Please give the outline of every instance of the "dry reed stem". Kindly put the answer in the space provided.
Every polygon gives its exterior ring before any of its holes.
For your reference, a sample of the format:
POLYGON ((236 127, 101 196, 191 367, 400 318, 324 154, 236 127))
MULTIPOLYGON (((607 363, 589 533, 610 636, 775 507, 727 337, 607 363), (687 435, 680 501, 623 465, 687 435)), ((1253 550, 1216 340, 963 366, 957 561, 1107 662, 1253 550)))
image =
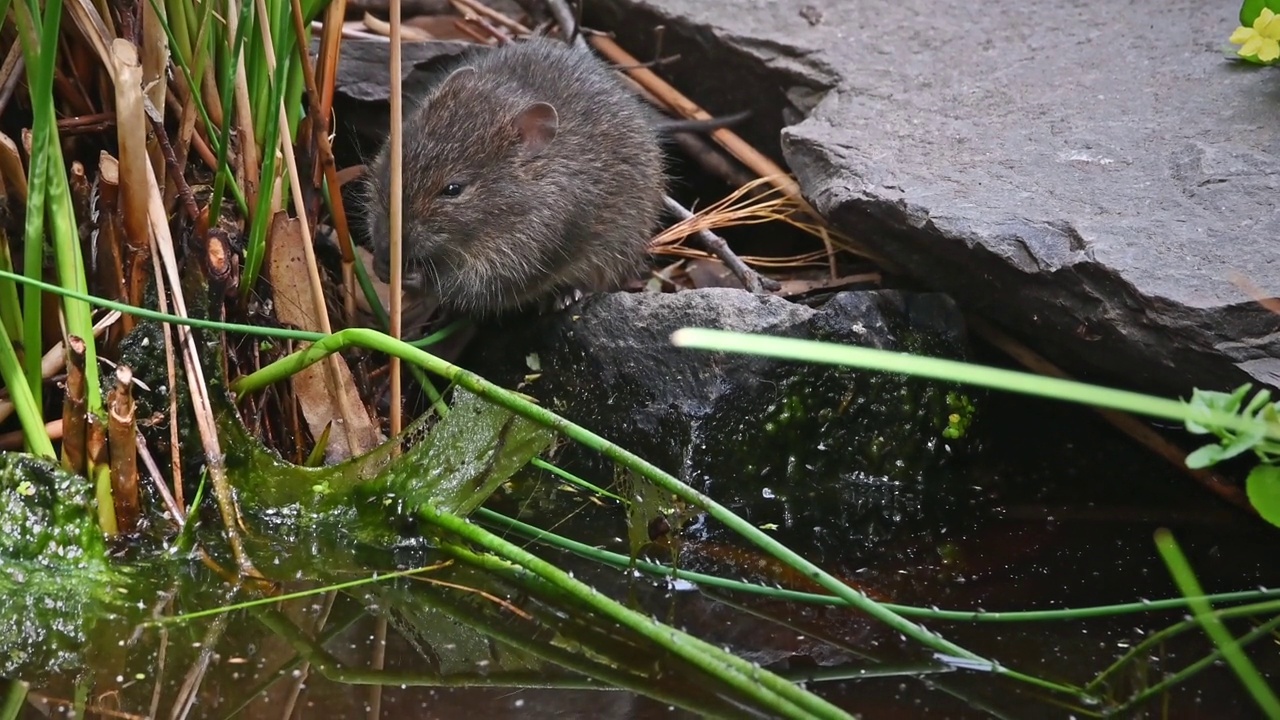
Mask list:
POLYGON ((320 78, 320 116, 325 118, 326 126, 331 116, 340 55, 343 25, 347 4, 346 0, 332 0, 327 4, 325 19, 323 24, 319 56, 320 65, 318 77, 320 78))
MULTIPOLYGON (((744 185, 733 193, 702 210, 683 219, 662 232, 651 241, 651 250, 658 254, 690 258, 703 258, 720 254, 709 252, 710 248, 691 248, 682 244, 685 238, 723 227, 781 221, 806 230, 809 226, 796 211, 801 210, 792 197, 784 194, 766 178, 759 178, 744 185), (769 189, 761 191, 760 185, 771 184, 769 189)), ((785 258, 765 258, 746 256, 735 256, 739 262, 759 267, 795 267, 799 264, 811 264, 814 258, 826 258, 828 254, 824 251, 800 255, 801 262, 785 258)))
MULTIPOLYGON (((383 21, 367 11, 362 19, 365 26, 375 33, 381 36, 390 36, 390 23, 383 21)), ((424 30, 408 26, 401 29, 402 40, 407 40, 411 42, 425 42, 433 39, 432 35, 424 30)))
POLYGON ((491 8, 476 0, 450 0, 453 5, 464 7, 480 17, 485 18, 502 26, 519 35, 528 35, 532 30, 502 13, 491 8))
POLYGON ((163 475, 154 459, 143 435, 139 432, 135 432, 134 441, 137 455, 142 461, 154 486, 167 510, 174 519, 179 528, 185 526, 186 514, 181 505, 170 492, 164 481, 163 475))
POLYGON ((86 116, 79 116, 60 119, 56 122, 60 137, 66 137, 83 134, 95 134, 105 132, 114 128, 116 124, 116 119, 114 111, 109 111, 86 116))
MULTIPOLYGON (((232 552, 242 576, 259 576, 245 552, 239 532, 240 524, 239 512, 226 477, 225 457, 222 451, 198 349, 193 332, 187 325, 178 325, 177 330, 182 347, 182 355, 198 431, 203 445, 207 470, 232 552)), ((177 316, 190 317, 186 306, 174 244, 157 181, 150 165, 146 163, 149 206, 148 216, 154 248, 163 264, 164 273, 156 276, 158 294, 163 296, 166 282, 172 295, 177 316)), ((176 393, 171 393, 173 431, 176 437, 177 428, 176 393)), ((175 487, 181 487, 181 475, 174 475, 175 487)), ((178 443, 176 439, 173 446, 176 465, 178 443)))
POLYGON ((109 11, 111 7, 111 0, 96 0, 96 10, 106 31, 108 37, 115 37, 119 34, 116 27, 113 19, 109 11))
POLYGON ((213 63, 207 63, 204 69, 203 77, 197 80, 202 83, 204 97, 205 111, 214 127, 220 129, 224 126, 225 120, 222 107, 223 103, 221 98, 218 78, 214 73, 215 69, 213 63))
POLYGON ((669 227, 651 240, 651 247, 662 250, 700 231, 745 224, 754 224, 777 221, 791 222, 791 215, 800 209, 793 197, 783 194, 771 178, 759 178, 740 187, 729 195, 669 227), (755 196, 749 197, 763 184, 771 184, 773 188, 755 196))
POLYGON ((135 531, 139 525, 140 505, 138 478, 135 407, 132 391, 133 372, 129 366, 121 365, 116 368, 116 386, 109 391, 107 399, 108 415, 108 425, 107 429, 112 490, 118 530, 127 533, 135 531))
MULTIPOLYGON (((154 4, 148 0, 141 0, 141 31, 137 38, 141 53, 141 88, 147 102, 157 110, 162 109, 167 88, 166 73, 169 61, 169 50, 167 38, 155 9, 157 5, 163 7, 162 3, 154 4)), ((147 144, 148 157, 162 187, 167 187, 170 183, 159 138, 153 136, 147 144)), ((208 27, 201 26, 200 33, 204 33, 208 27)))
POLYGON ((480 44, 490 46, 507 43, 512 39, 510 32, 496 25, 487 18, 472 11, 470 7, 455 0, 450 0, 454 9, 461 17, 452 22, 452 28, 459 33, 480 44))
MULTIPOLYGON (((233 109, 236 115, 235 124, 238 135, 239 163, 233 163, 237 181, 243 191, 250 212, 256 212, 261 181, 262 156, 255 136, 244 56, 243 51, 237 59, 233 109)), ((235 37, 238 30, 239 13, 237 0, 227 0, 226 18, 228 37, 235 37)), ((267 209, 268 214, 272 213, 274 209, 267 209)), ((249 297, 251 293, 245 293, 244 297, 249 297)), ((212 167, 216 168, 216 160, 212 167)))
MULTIPOLYGON (((401 16, 401 0, 390 0, 390 114, 389 153, 390 157, 389 180, 389 234, 390 256, 389 335, 397 340, 402 336, 403 240, 402 232, 403 210, 403 124, 401 16)), ((399 437, 402 428, 401 365, 399 357, 391 356, 389 366, 390 377, 389 400, 389 432, 392 437, 399 437)), ((392 448, 399 448, 398 442, 392 448)))
POLYGON ((19 205, 26 205, 28 197, 28 188, 25 169, 17 147, 12 138, 0 132, 0 174, 3 178, 10 202, 14 202, 19 205))
MULTIPOLYGON (((615 64, 625 67, 625 72, 683 117, 694 119, 712 119, 711 115, 702 109, 623 49, 610 38, 594 35, 588 41, 615 64)), ((711 132, 711 138, 738 160, 761 176, 771 178, 776 187, 794 198, 804 211, 820 219, 821 215, 805 200, 798 184, 786 171, 743 140, 729 129, 720 128, 711 132)), ((829 270, 833 279, 836 275, 835 243, 829 228, 824 223, 819 225, 819 236, 827 249, 829 258, 829 270)), ((877 256, 857 243, 847 240, 846 250, 875 260, 877 256)))
MULTIPOLYGON (((318 163, 312 175, 313 186, 320 187, 322 179, 330 189, 330 203, 334 228, 337 234, 342 264, 344 321, 348 325, 354 323, 357 291, 354 266, 355 255, 344 204, 337 178, 337 170, 329 135, 329 115, 322 110, 320 102, 321 94, 310 56, 309 47, 299 41, 297 45, 309 104, 309 110, 313 120, 311 135, 318 151, 316 155, 318 163)), ((300 0, 291 0, 295 32, 298 38, 305 37, 300 0)), ((325 78, 330 87, 336 78, 330 75, 325 78)), ((337 52, 337 46, 331 45, 332 51, 337 52)), ((324 67, 330 67, 330 63, 325 62, 324 67)))
MULTIPOLYGON (((126 281, 125 265, 127 255, 125 237, 119 206, 119 176, 117 162, 103 151, 99 157, 98 185, 99 189, 96 221, 90 221, 97 231, 94 248, 97 270, 95 279, 99 293, 111 299, 133 303, 126 281)), ((107 355, 117 345, 120 339, 132 329, 137 320, 130 314, 107 337, 107 355)))
MULTIPOLYGON (((318 330, 327 335, 332 333, 310 225, 307 219, 305 200, 302 195, 302 182, 293 147, 286 130, 289 126, 284 104, 278 108, 278 120, 281 130, 279 134, 279 150, 286 162, 290 188, 301 235, 314 313, 319 325, 318 330)), ((350 400, 344 375, 340 366, 343 361, 341 354, 333 353, 325 359, 326 383, 336 401, 350 450, 356 456, 371 449, 370 440, 354 430, 362 425, 350 400)), ((274 76, 278 61, 267 23, 259 23, 268 73, 274 76)), ((268 18, 264 0, 255 0, 259 17, 268 18)))
POLYGON ((61 464, 64 469, 77 475, 83 475, 87 467, 87 415, 86 382, 84 374, 86 345, 83 339, 71 335, 67 340, 68 351, 63 411, 63 438, 61 464))
POLYGON ((63 7, 101 62, 110 80, 114 83, 116 69, 112 59, 111 43, 115 35, 107 26, 100 12, 87 0, 68 0, 63 7))
MULTIPOLYGON (((331 0, 328 5, 321 31, 322 35, 319 50, 319 97, 317 117, 323 119, 321 125, 327 129, 331 118, 341 47, 347 0, 331 0)), ((360 294, 354 266, 354 258, 348 259, 346 246, 342 246, 342 260, 343 304, 345 316, 350 323, 356 316, 356 306, 360 294)), ((345 205, 342 199, 341 190, 343 183, 335 163, 334 172, 330 175, 326 166, 325 174, 328 179, 331 201, 341 214, 341 220, 335 211, 335 226, 339 234, 340 246, 344 230, 349 244, 350 240, 350 227, 346 220, 345 205)), ((324 162, 333 162, 330 148, 330 155, 324 162)), ((328 139, 326 130, 326 144, 328 139)))
MULTIPOLYGON (((178 115, 178 122, 176 143, 174 147, 175 158, 178 166, 183 168, 187 167, 191 148, 196 134, 196 127, 199 116, 194 99, 188 94, 187 98, 181 105, 178 115)), ((170 94, 166 91, 162 100, 166 100, 170 94)), ((163 107, 159 105, 155 107, 163 107)))
MULTIPOLYGON (((26 436, 23 430, 15 430, 0 434, 0 450, 11 451, 23 451, 26 436)), ((63 420, 59 418, 45 423, 45 431, 51 441, 58 441, 62 438, 63 420)))
POLYGON ((120 148, 120 199, 124 200, 120 206, 124 227, 125 237, 143 238, 147 236, 147 164, 151 162, 147 154, 147 116, 142 104, 142 65, 138 59, 138 49, 128 40, 117 38, 111 44, 111 55, 115 70, 115 126, 120 148))
MULTIPOLYGON (((121 121, 117 123, 119 150, 120 215, 124 239, 129 246, 129 255, 136 256, 145 246, 148 228, 147 168, 152 166, 146 145, 146 132, 147 122, 142 93, 142 69, 135 46, 127 40, 117 39, 110 44, 114 68, 116 112, 121 121)), ((126 285, 129 290, 129 303, 137 305, 142 303, 144 279, 134 276, 135 261, 131 260, 126 285)), ((122 324, 127 331, 133 328, 135 321, 131 318, 122 324)))
MULTIPOLYGON (((220 645, 232 617, 232 613, 219 613, 213 617, 205 633, 198 642, 199 653, 185 674, 177 690, 171 709, 170 720, 186 720, 200 697, 200 687, 207 673, 215 651, 220 645)), ((206 558, 207 565, 212 562, 206 558)))
POLYGON ((20 42, 13 42, 0 65, 0 112, 4 109, 13 90, 22 79, 24 64, 24 58, 20 42))
POLYGON ((674 133, 671 138, 680 148, 686 156, 691 158, 708 173, 721 179, 730 186, 742 186, 757 177, 724 151, 702 136, 691 133, 674 133))
MULTIPOLYGON (((194 148, 202 161, 211 172, 216 172, 218 168, 218 161, 203 134, 203 126, 197 123, 193 132, 189 137, 188 158, 190 148, 194 148)), ((166 107, 170 108, 181 117, 184 105, 171 87, 166 92, 166 107)), ((237 181, 242 179, 238 174, 237 181)), ((233 153, 228 157, 234 157, 233 153)), ((191 106, 194 112, 194 105, 191 106)))
MULTIPOLYGON (((128 235, 124 230, 123 219, 120 215, 120 163, 103 149, 97 159, 97 185, 99 192, 97 203, 97 251, 116 256, 122 264, 120 279, 124 284, 115 300, 122 300, 132 305, 141 305, 142 299, 141 286, 135 298, 131 285, 123 280, 133 272, 125 272, 123 265, 129 253, 125 249, 128 244, 128 235)), ((130 332, 138 321, 129 314, 120 325, 123 334, 130 332)))
MULTIPOLYGON (((177 450, 180 446, 180 434, 181 420, 178 408, 178 392, 169 392, 168 420, 171 452, 169 454, 173 493, 179 506, 185 507, 181 454, 177 450)), ((177 387, 177 366, 173 327, 168 323, 161 323, 165 352, 167 386, 172 389, 177 387)), ((163 264, 158 253, 148 252, 152 265, 153 276, 156 280, 158 310, 162 313, 169 314, 170 310, 168 298, 165 292, 163 279, 164 273, 163 264)), ((149 234, 151 247, 155 247, 157 240, 149 234)))
POLYGON ((1268 296, 1262 289, 1247 276, 1237 271, 1231 271, 1228 275, 1230 281, 1245 293, 1255 302, 1265 309, 1274 314, 1280 315, 1280 299, 1268 296))
POLYGON ((762 267, 780 268, 825 267, 826 254, 824 250, 813 251, 790 256, 773 257, 765 256, 743 256, 743 259, 754 265, 762 267))

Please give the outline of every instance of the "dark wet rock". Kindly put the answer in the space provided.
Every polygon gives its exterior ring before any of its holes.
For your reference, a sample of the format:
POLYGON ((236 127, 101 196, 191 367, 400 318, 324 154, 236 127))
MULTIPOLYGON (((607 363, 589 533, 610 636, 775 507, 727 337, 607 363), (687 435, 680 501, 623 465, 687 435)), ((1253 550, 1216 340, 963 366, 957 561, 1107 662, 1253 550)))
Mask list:
MULTIPOLYGON (((536 397, 542 404, 655 463, 759 525, 775 523, 777 536, 815 559, 857 558, 897 537, 943 524, 963 502, 964 490, 953 486, 952 463, 966 442, 944 438, 953 411, 965 416, 965 397, 940 383, 836 367, 674 348, 669 335, 680 327, 708 327, 962 358, 965 353, 964 325, 953 303, 944 295, 887 291, 838 294, 820 310, 727 288, 666 294, 617 293, 591 297, 559 314, 511 321, 481 334, 463 362, 488 378, 536 397)), ((715 526, 700 526, 701 538, 728 539, 715 526)), ((600 465, 605 484, 614 476, 600 465)))
POLYGON ((1263 297, 1280 296, 1280 211, 1273 201, 1280 186, 1280 134, 1272 73, 1238 66, 1225 53, 1239 6, 1185 1, 1158 4, 996 2, 979 13, 965 0, 777 3, 688 0, 600 0, 588 4, 588 23, 613 32, 644 61, 651 58, 654 25, 665 25, 662 54, 681 57, 660 70, 714 112, 756 109, 749 140, 784 156, 816 208, 897 266, 1021 337, 1075 373, 1153 391, 1186 395, 1191 386, 1227 388, 1241 381, 1280 383, 1280 320, 1255 304, 1239 273, 1263 297))
MULTIPOLYGON (((387 42, 374 40, 344 40, 342 47, 335 90, 337 96, 357 101, 387 104, 390 96, 389 52, 387 42)), ((453 41, 404 43, 402 53, 402 88, 407 97, 416 97, 424 94, 429 87, 434 68, 472 46, 468 43, 453 41)), ((318 50, 318 40, 312 46, 313 53, 318 50)))
MULTIPOLYGON (((390 80, 388 43, 377 40, 349 40, 343 41, 335 86, 334 107, 340 142, 334 147, 341 165, 358 165, 370 160, 385 141, 390 123, 390 80)), ((402 45, 402 90, 405 97, 404 108, 406 112, 413 106, 414 99, 425 95, 445 64, 472 45, 455 41, 408 42, 402 45)), ((310 46, 313 54, 318 53, 319 43, 318 39, 310 46)))

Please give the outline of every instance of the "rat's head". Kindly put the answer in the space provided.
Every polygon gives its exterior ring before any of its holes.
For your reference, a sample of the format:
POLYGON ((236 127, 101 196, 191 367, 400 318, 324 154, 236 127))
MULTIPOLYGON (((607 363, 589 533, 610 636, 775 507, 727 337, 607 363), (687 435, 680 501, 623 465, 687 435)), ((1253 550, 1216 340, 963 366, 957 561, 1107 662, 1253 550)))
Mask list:
MULTIPOLYGON (((537 247, 519 248, 522 235, 513 224, 534 224, 548 215, 549 188, 540 183, 535 162, 555 139, 560 124, 556 109, 546 102, 513 97, 511 92, 486 82, 472 67, 463 67, 451 73, 417 110, 405 118, 402 175, 403 192, 402 245, 405 285, 463 305, 482 305, 485 294, 507 292, 501 285, 517 285, 540 264, 537 247)), ((390 273, 390 157, 385 147, 369 170, 368 214, 377 276, 387 281, 390 273)))

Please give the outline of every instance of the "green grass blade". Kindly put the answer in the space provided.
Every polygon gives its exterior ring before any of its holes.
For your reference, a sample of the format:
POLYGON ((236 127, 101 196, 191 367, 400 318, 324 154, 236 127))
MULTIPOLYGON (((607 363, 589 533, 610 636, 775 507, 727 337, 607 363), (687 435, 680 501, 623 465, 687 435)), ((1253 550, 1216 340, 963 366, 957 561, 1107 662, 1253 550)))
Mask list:
POLYGON ((1269 718, 1280 718, 1280 700, 1247 656, 1220 618, 1202 597, 1204 593, 1189 563, 1171 532, 1162 528, 1156 534, 1155 538, 1158 549, 1180 591, 1186 596, 1199 598, 1190 603, 1196 619, 1216 645, 1223 656, 1257 704, 1269 718))
MULTIPOLYGON (((39 119, 47 104, 38 101, 43 97, 50 97, 52 93, 52 71, 43 72, 43 56, 40 39, 42 20, 29 4, 17 3, 13 8, 19 37, 23 48, 29 91, 35 116, 32 131, 32 148, 44 148, 50 123, 39 119)), ((24 231, 24 275, 35 280, 43 279, 45 249, 45 193, 47 186, 44 180, 49 159, 45 152, 33 152, 28 169, 29 193, 24 231)), ((23 356, 27 393, 32 394, 36 415, 43 418, 43 383, 40 351, 43 334, 43 291, 34 285, 25 285, 23 296, 23 356)), ((6 383, 16 383, 18 377, 6 377, 6 383)), ((29 438, 26 446, 32 447, 29 438)))
MULTIPOLYGON (((28 683, 15 679, 8 681, 8 690, 5 694, 4 702, 0 706, 0 720, 16 720, 20 717, 29 689, 28 683)), ((0 18, 4 17, 4 8, 0 6, 0 18)))
POLYGON ((695 637, 660 623, 606 597, 552 564, 462 518, 442 512, 430 505, 418 507, 418 514, 426 521, 532 573, 584 603, 600 616, 609 618, 702 670, 785 717, 812 717, 845 718, 850 716, 835 706, 776 675, 695 637))
POLYGON ((22 428, 26 446, 33 454, 52 460, 56 460, 56 454, 45 427, 42 410, 31 389, 23 377, 22 368, 13 345, 4 326, 0 323, 0 377, 9 391, 10 399, 14 406, 22 428))
MULTIPOLYGON (((258 206, 253 216, 249 238, 245 252, 245 265, 242 274, 242 287, 247 291, 255 286, 266 252, 267 232, 271 222, 270 208, 273 194, 270 189, 274 186, 278 168, 277 156, 281 129, 279 123, 278 109, 283 101, 286 88, 285 73, 288 67, 287 63, 279 63, 276 70, 272 96, 268 106, 272 110, 266 113, 266 131, 263 142, 263 167, 258 198, 258 206)), ((288 196, 288 180, 285 176, 281 181, 281 197, 288 196)))
MULTIPOLYGON (((974 385, 1183 422, 1193 415, 1188 405, 1180 401, 1074 381, 932 357, 824 342, 750 334, 703 328, 683 328, 672 334, 672 342, 677 346, 713 351, 749 354, 801 361, 841 365, 974 385)), ((1255 430, 1258 422, 1231 414, 1202 411, 1193 416, 1202 420, 1211 419, 1224 427, 1245 431, 1255 430)), ((1267 436, 1280 441, 1280 426, 1268 425, 1267 436)))

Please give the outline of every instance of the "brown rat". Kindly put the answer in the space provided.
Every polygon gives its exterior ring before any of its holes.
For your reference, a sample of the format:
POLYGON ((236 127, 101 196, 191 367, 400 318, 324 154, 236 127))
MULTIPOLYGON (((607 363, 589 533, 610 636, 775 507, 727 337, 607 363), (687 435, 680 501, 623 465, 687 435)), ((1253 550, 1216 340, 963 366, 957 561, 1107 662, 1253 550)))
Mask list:
MULTIPOLYGON (((641 274, 649 242, 662 214, 667 179, 660 135, 661 115, 630 91, 600 59, 547 37, 511 43, 467 57, 405 117, 403 152, 403 249, 406 295, 440 303, 449 312, 481 318, 556 301, 572 291, 595 292, 612 290, 641 274)), ((368 170, 368 215, 377 276, 389 279, 389 156, 385 146, 368 170)))

